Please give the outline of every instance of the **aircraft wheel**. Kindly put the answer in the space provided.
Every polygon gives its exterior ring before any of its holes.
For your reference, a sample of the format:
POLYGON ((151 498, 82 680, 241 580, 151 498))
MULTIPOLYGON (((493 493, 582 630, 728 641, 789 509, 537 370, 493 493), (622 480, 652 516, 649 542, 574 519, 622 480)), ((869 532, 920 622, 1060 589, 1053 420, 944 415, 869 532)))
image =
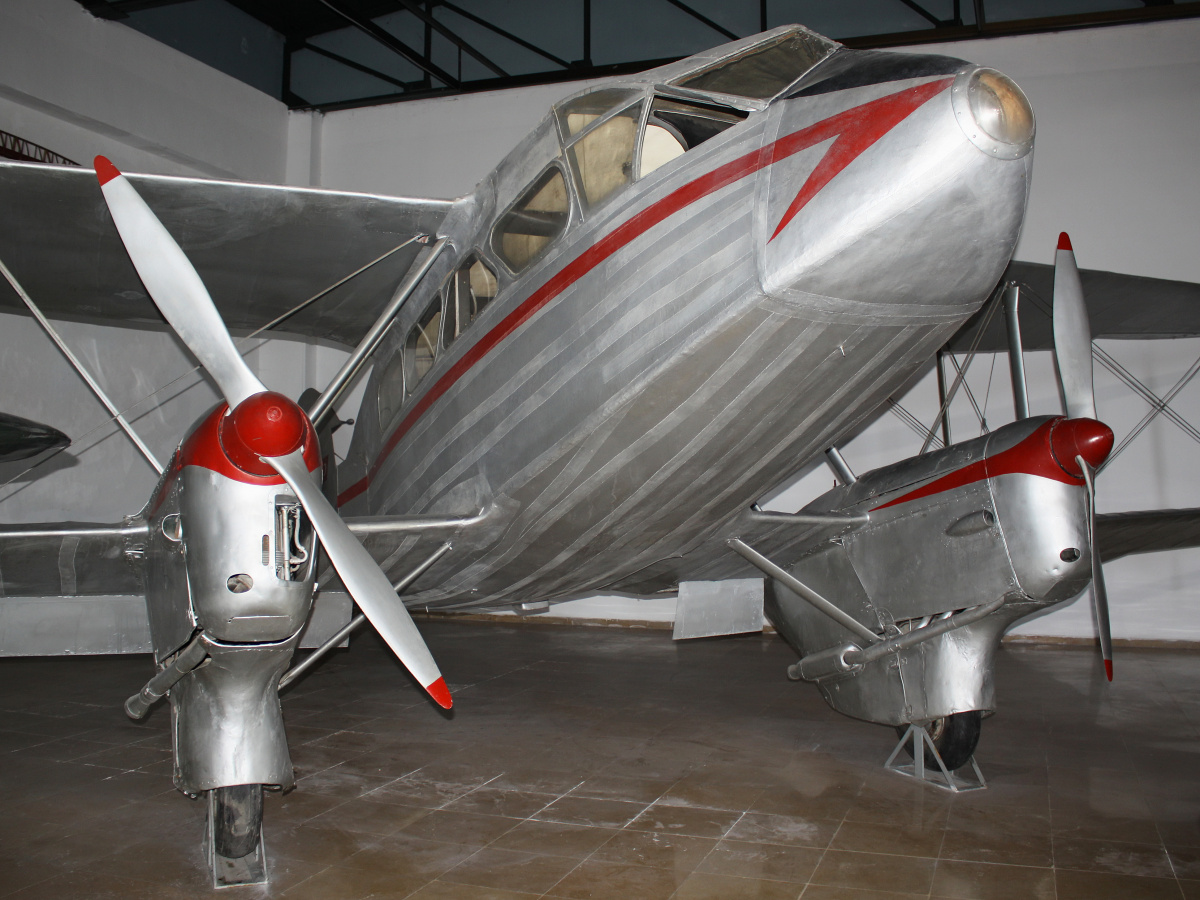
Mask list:
MULTIPOLYGON (((980 737, 982 716, 980 711, 976 710, 955 714, 934 720, 926 727, 947 769, 953 771, 966 764, 974 753, 980 737)), ((937 762, 930 750, 925 747, 925 766, 937 769, 937 762)), ((905 750, 912 756, 912 740, 905 742, 905 750)), ((896 727, 897 733, 903 737, 908 725, 896 727)))
POLYGON ((263 805, 262 784, 250 784, 223 787, 215 789, 214 820, 213 825, 214 847, 218 855, 230 859, 240 859, 253 853, 258 845, 262 825, 263 805))

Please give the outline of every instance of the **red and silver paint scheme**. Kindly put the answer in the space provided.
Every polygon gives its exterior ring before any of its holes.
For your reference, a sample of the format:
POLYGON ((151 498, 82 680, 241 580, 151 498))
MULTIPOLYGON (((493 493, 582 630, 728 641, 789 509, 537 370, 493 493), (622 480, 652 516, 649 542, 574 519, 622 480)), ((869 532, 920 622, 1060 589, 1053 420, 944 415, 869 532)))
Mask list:
POLYGON ((868 517, 866 523, 853 526, 807 550, 787 570, 886 641, 958 614, 1003 602, 981 619, 860 664, 853 662, 862 642, 776 581, 768 595, 771 618, 808 663, 801 662, 797 674, 816 682, 833 708, 860 718, 893 725, 938 719, 966 711, 994 711, 993 656, 1004 630, 1016 620, 1080 594, 1093 579, 1087 488, 1077 456, 1095 469, 1114 446, 1112 430, 1093 419, 1038 417, 1015 422, 982 437, 863 475, 852 484, 839 486, 807 505, 802 513, 831 512, 868 517))
POLYGON ((261 784, 291 787, 293 776, 276 688, 310 613, 316 569, 315 533, 292 489, 249 447, 300 448, 309 471, 317 472, 321 462, 312 426, 290 399, 266 391, 246 399, 232 416, 224 402, 207 414, 181 444, 144 514, 151 530, 147 556, 147 602, 156 657, 162 665, 192 639, 200 642, 209 659, 171 689, 177 788, 192 795, 227 785, 261 784))

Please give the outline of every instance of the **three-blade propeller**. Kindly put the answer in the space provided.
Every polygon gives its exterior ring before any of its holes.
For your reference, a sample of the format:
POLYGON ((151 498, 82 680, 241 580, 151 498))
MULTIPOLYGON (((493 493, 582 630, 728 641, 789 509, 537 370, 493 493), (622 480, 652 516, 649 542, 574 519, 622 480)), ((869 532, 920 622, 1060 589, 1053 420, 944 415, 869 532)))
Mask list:
POLYGON ((258 396, 268 391, 238 353, 222 319, 200 277, 179 246, 133 187, 106 158, 96 157, 95 170, 119 234, 138 273, 160 312, 216 383, 229 406, 233 431, 242 431, 242 422, 265 414, 268 437, 257 444, 247 440, 247 448, 285 480, 299 499, 332 563, 357 605, 406 667, 439 705, 449 709, 453 702, 445 682, 417 628, 383 572, 345 524, 314 481, 302 454, 303 436, 311 426, 301 408, 279 395, 258 396))
MULTIPOLYGON (((1096 419, 1090 326, 1079 273, 1069 236, 1064 232, 1060 236, 1055 258, 1053 301, 1053 321, 1055 354, 1067 417, 1096 419)), ((1107 679, 1112 681, 1112 642, 1107 595, 1098 545, 1096 539, 1096 515, 1095 470, 1081 457, 1077 457, 1087 489, 1088 540, 1091 549, 1092 579, 1090 592, 1096 618, 1107 679)))

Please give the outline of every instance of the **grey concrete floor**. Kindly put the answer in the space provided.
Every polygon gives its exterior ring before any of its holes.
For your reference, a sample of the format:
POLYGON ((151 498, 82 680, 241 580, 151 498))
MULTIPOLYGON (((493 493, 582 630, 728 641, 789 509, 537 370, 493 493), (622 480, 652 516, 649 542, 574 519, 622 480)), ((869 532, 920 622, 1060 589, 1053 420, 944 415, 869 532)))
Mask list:
MULTIPOLYGON (((453 714, 439 713, 373 636, 358 638, 285 694, 284 706, 298 782, 293 792, 267 796, 264 827, 271 879, 268 887, 224 889, 223 897, 528 899, 534 897, 655 900, 906 898, 1200 898, 1200 656, 1175 651, 1119 650, 1114 684, 1105 683, 1097 653, 1069 648, 1005 648, 998 656, 999 713, 986 721, 977 758, 990 783, 989 790, 954 797, 881 769, 896 739, 891 730, 848 719, 828 709, 812 686, 788 683, 783 670, 795 657, 778 638, 760 635, 674 644, 664 631, 430 621, 420 624, 456 696, 453 714)), ((120 705, 153 671, 148 657, 0 660, 0 897, 200 898, 212 894, 202 849, 204 806, 172 790, 168 710, 160 705, 143 724, 125 720, 120 705)))

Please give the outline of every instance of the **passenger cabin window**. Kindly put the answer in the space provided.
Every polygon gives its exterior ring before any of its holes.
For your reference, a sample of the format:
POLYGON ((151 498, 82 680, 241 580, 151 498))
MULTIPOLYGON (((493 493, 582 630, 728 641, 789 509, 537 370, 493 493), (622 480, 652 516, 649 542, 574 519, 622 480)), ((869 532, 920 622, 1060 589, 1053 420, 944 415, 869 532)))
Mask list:
POLYGON ((684 77, 675 83, 681 87, 702 91, 760 99, 773 97, 837 49, 837 45, 817 35, 804 31, 795 31, 768 43, 755 46, 738 56, 684 77))
POLYGON ((472 257, 456 271, 445 287, 446 299, 442 326, 443 332, 442 347, 449 347, 495 297, 498 290, 496 277, 489 267, 478 258, 472 257))
POLYGON ((566 229, 569 213, 569 201, 566 185, 561 171, 556 167, 550 169, 533 185, 498 223, 493 235, 493 248, 515 273, 523 270, 556 238, 566 229))
POLYGON ((386 428, 399 411, 405 397, 403 371, 403 355, 398 349, 388 362, 380 379, 377 403, 378 416, 381 429, 386 428))
POLYGON ((594 208, 633 180, 633 162, 642 105, 638 104, 611 117, 585 134, 569 149, 573 164, 580 177, 580 183, 586 205, 594 208))
POLYGON ((652 104, 643 141, 638 176, 643 177, 668 162, 746 118, 747 112, 719 105, 657 97, 652 104))
POLYGON ((408 396, 412 394, 420 382, 432 367, 437 355, 440 324, 442 313, 442 297, 438 295, 410 331, 406 340, 404 350, 404 377, 408 396))

